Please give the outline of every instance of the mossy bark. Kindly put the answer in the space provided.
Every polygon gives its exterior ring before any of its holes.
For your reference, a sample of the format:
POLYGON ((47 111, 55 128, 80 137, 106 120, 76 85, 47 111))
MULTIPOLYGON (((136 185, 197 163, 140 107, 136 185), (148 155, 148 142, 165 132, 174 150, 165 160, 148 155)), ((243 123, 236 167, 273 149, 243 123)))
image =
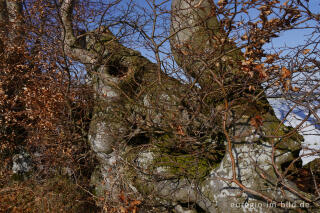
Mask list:
MULTIPOLYGON (((243 193, 239 186, 222 181, 219 177, 232 179, 233 173, 228 150, 223 150, 226 144, 222 126, 222 118, 217 117, 216 125, 221 125, 216 131, 216 137, 208 135, 196 146, 176 148, 183 144, 178 139, 183 137, 183 132, 178 134, 173 124, 163 119, 164 115, 185 121, 189 115, 185 116, 183 111, 178 107, 182 105, 181 94, 186 93, 187 86, 159 71, 157 65, 152 63, 135 51, 123 46, 108 32, 105 38, 101 37, 99 43, 95 42, 88 49, 95 52, 100 52, 100 62, 87 67, 92 71, 92 82, 97 92, 97 104, 91 124, 89 140, 101 163, 95 176, 108 182, 101 191, 111 189, 114 182, 109 176, 123 175, 141 194, 147 196, 152 195, 164 204, 195 202, 206 212, 247 212, 247 209, 231 209, 231 204, 248 201, 265 205, 265 202, 249 193, 243 193), (193 150, 217 145, 216 150, 207 148, 207 155, 194 155, 193 150), (133 129, 131 119, 137 123, 137 127, 133 129), (120 137, 127 134, 130 136, 130 140, 120 137), (130 164, 121 165, 120 159, 130 164), (128 142, 124 148, 119 145, 124 142, 128 142), (159 75, 162 81, 159 85, 159 75)), ((301 136, 297 133, 279 140, 266 136, 274 136, 280 138, 290 132, 276 117, 264 95, 256 100, 242 94, 234 95, 230 93, 217 97, 211 96, 205 100, 209 107, 220 113, 225 110, 221 100, 226 99, 232 103, 228 113, 228 132, 232 139, 232 151, 236 161, 238 179, 249 188, 267 194, 278 200, 282 199, 281 191, 276 184, 269 182, 278 180, 273 166, 281 170, 281 166, 292 161, 301 149, 301 136), (256 126, 251 124, 258 114, 262 123, 256 126), (275 165, 271 165, 273 155, 272 144, 276 146, 275 165), (269 181, 261 177, 262 173, 269 181)), ((213 84, 212 72, 217 75, 227 72, 225 86, 234 79, 242 80, 244 76, 237 64, 244 58, 233 42, 220 40, 225 36, 216 17, 211 14, 211 1, 192 1, 192 10, 180 15, 187 16, 194 13, 191 28, 176 35, 172 40, 173 52, 178 63, 190 75, 195 78, 199 77, 200 90, 213 84), (201 62, 207 58, 196 58, 210 52, 214 60, 208 59, 209 68, 201 62), (209 45, 217 45, 221 49, 212 49, 209 45), (199 3, 204 10, 193 7, 199 3), (186 47, 184 42, 190 42, 186 47)), ((173 1, 174 8, 180 10, 185 1, 173 1)), ((199 115, 209 117, 210 110, 203 108, 199 115)), ((287 193, 287 198, 301 202, 293 193, 287 193)), ((173 30, 177 30, 174 21, 183 21, 181 17, 173 21, 173 30)), ((259 212, 270 211, 265 207, 259 212)), ((120 191, 115 191, 115 199, 120 191)), ((257 93, 263 91, 260 86, 257 93)), ((279 208, 274 211, 283 212, 279 208)), ((93 181, 98 184, 97 178, 93 181)), ((294 188, 294 184, 288 182, 294 188)))

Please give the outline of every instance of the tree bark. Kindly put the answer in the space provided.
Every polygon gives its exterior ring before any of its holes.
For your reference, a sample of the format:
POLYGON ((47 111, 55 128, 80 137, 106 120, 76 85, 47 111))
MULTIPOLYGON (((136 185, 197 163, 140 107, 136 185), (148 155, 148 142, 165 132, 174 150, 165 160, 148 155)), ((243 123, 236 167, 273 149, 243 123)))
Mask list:
MULTIPOLYGON (((141 173, 135 171, 136 167, 129 167, 129 172, 118 166, 119 158, 124 158, 129 161, 116 147, 116 135, 124 134, 129 128, 119 120, 114 119, 117 110, 131 102, 142 102, 147 109, 151 108, 148 102, 148 94, 141 92, 141 97, 123 95, 123 90, 133 90, 156 81, 157 77, 158 67, 143 57, 139 53, 121 45, 107 29, 98 29, 91 33, 99 35, 101 39, 90 39, 89 46, 83 47, 77 44, 77 38, 73 33, 72 16, 74 4, 74 0, 65 0, 62 4, 60 11, 62 19, 64 48, 68 56, 86 65, 92 76, 92 82, 97 93, 97 104, 91 124, 89 136, 89 140, 101 163, 100 174, 107 184, 100 186, 105 190, 111 192, 113 200, 116 200, 121 190, 117 177, 123 175, 128 183, 141 188, 140 192, 152 189, 151 193, 162 201, 174 203, 185 203, 191 201, 196 203, 208 212, 229 212, 231 203, 244 203, 247 199, 251 202, 260 203, 280 200, 283 191, 273 181, 277 180, 277 174, 274 169, 278 169, 284 164, 292 161, 296 153, 301 147, 299 135, 289 138, 285 143, 274 145, 280 149, 275 151, 272 140, 265 139, 265 135, 278 133, 279 138, 285 134, 284 126, 275 116, 269 104, 265 99, 250 102, 249 98, 239 96, 231 110, 227 103, 235 100, 226 98, 228 94, 224 94, 225 104, 212 104, 212 108, 220 112, 223 118, 216 118, 222 121, 218 129, 225 136, 226 154, 217 166, 211 169, 209 174, 202 180, 174 179, 158 180, 154 177, 161 177, 161 169, 170 174, 171 171, 160 166, 156 167, 152 163, 162 156, 154 152, 154 149, 146 150, 142 148, 132 158, 132 164, 143 164, 141 173), (250 123, 258 112, 265 121, 258 132, 250 123), (264 179, 267 174, 270 179, 264 179), (150 161, 151 165, 144 166, 150 161), (274 130, 275 126, 281 130, 274 130), (149 168, 154 168, 150 173, 149 168)), ((208 0, 189 1, 185 0, 173 0, 172 33, 176 34, 171 41, 172 49, 177 62, 185 71, 189 75, 198 80, 200 87, 205 88, 214 84, 223 89, 234 79, 242 79, 243 75, 237 64, 243 59, 243 55, 236 45, 229 41, 221 28, 217 19, 212 13, 213 3, 208 0), (220 77, 225 74, 230 80, 221 81, 220 77)), ((144 87, 153 91, 149 94, 157 94, 162 98, 169 94, 178 94, 186 88, 183 84, 163 74, 162 81, 163 86, 144 87)), ((166 99, 167 105, 173 106, 181 105, 179 101, 174 100, 173 95, 166 99)), ((289 200, 302 200, 288 189, 286 192, 289 200)), ((145 118, 145 125, 148 126, 148 109, 142 113, 145 118)), ((183 120, 183 114, 174 108, 178 115, 173 114, 183 120)), ((168 133, 169 140, 160 142, 175 142, 168 133)), ((294 187, 290 182, 287 186, 294 187)), ((246 212, 242 209, 236 212, 246 212)), ((209 113, 203 112, 205 117, 209 113)), ((98 186, 100 181, 95 181, 98 186)))
POLYGON ((6 9, 8 17, 8 24, 9 22, 8 31, 8 37, 12 43, 20 45, 24 43, 24 40, 23 36, 24 32, 23 25, 23 7, 22 5, 23 1, 21 0, 6 0, 6 5, 7 9, 6 9))

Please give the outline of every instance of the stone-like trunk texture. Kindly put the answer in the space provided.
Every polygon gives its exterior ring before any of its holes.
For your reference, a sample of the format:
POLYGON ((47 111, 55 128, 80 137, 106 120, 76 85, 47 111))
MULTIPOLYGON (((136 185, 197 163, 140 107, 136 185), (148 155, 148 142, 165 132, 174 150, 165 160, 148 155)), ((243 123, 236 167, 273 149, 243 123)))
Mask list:
MULTIPOLYGON (((145 197, 151 196, 154 203, 172 206, 176 212, 187 212, 183 204, 192 203, 207 212, 288 212, 288 210, 275 207, 262 198, 259 194, 278 202, 289 201, 298 205, 304 202, 285 187, 298 191, 292 182, 282 180, 276 170, 282 171, 298 155, 301 148, 301 136, 296 134, 280 139, 276 139, 265 137, 271 135, 282 137, 289 131, 276 117, 272 109, 264 96, 257 100, 251 100, 238 94, 231 110, 227 114, 228 130, 222 129, 223 113, 223 96, 219 97, 212 96, 208 98, 214 112, 220 112, 221 118, 217 117, 217 125, 216 134, 221 136, 213 140, 210 135, 206 141, 208 147, 220 143, 224 144, 226 150, 218 162, 211 164, 210 155, 196 159, 191 155, 167 152, 177 140, 174 136, 176 132, 169 133, 158 131, 170 125, 163 118, 166 110, 183 123, 191 122, 191 126, 197 128, 204 123, 191 121, 189 112, 178 107, 183 103, 178 97, 187 90, 187 86, 164 74, 160 74, 162 85, 157 84, 159 68, 135 51, 121 45, 107 29, 97 29, 98 38, 89 38, 85 48, 74 45, 76 40, 71 31, 72 27, 70 8, 72 8, 72 0, 66 0, 62 8, 68 14, 62 15, 66 30, 66 43, 70 56, 86 64, 91 73, 91 81, 97 93, 96 104, 89 134, 89 142, 100 160, 100 164, 92 178, 97 194, 108 196, 116 202, 124 181, 135 193, 145 197), (236 180, 247 189, 227 180, 233 178, 232 161, 228 150, 230 143, 235 163, 236 180), (258 113, 264 123, 257 128, 249 123, 258 113), (133 128, 131 121, 137 122, 137 127, 133 128), (227 133, 232 141, 226 140, 227 133), (131 136, 124 139, 124 135, 131 136)), ((218 74, 223 66, 228 77, 224 82, 227 88, 236 78, 240 83, 244 76, 236 65, 244 58, 241 52, 232 42, 227 41, 220 47, 216 39, 223 38, 224 33, 212 11, 214 4, 209 0, 172 0, 172 22, 171 33, 176 33, 171 39, 172 51, 178 64, 185 70, 186 74, 194 78, 201 76, 198 80, 200 88, 219 88, 212 77, 212 73, 218 74), (202 64, 203 60, 208 62, 209 67, 202 64), (215 59, 221 62, 216 63, 215 59)), ((209 110, 198 113, 200 117, 209 117, 209 110)), ((227 93, 230 102, 234 96, 227 93)), ((298 209, 291 209, 292 213, 298 209)), ((195 208, 189 210, 195 212, 195 208)), ((262 91, 261 87, 256 90, 262 91)))

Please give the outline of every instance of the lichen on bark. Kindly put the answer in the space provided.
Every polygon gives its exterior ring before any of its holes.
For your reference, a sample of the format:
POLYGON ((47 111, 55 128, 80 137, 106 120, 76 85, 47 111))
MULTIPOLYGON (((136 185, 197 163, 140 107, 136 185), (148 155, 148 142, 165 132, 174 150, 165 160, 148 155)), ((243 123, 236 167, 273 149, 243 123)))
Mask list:
MULTIPOLYGON (((283 165, 288 165, 300 153, 302 137, 297 133, 286 135, 289 131, 276 117, 266 98, 262 86, 257 86, 255 94, 262 94, 255 99, 248 95, 246 90, 236 93, 244 80, 249 78, 239 69, 239 62, 245 58, 239 48, 227 38, 217 18, 213 12, 215 6, 211 0, 172 0, 172 51, 177 62, 184 70, 186 74, 197 80, 199 84, 194 90, 201 91, 210 88, 213 92, 202 101, 208 106, 191 111, 193 99, 187 100, 183 99, 189 87, 160 71, 161 84, 159 84, 159 67, 136 51, 125 47, 116 39, 108 29, 98 29, 99 40, 93 37, 85 49, 71 45, 77 40, 66 32, 66 43, 72 56, 86 65, 91 73, 93 86, 97 94, 96 106, 90 128, 89 140, 100 161, 101 165, 95 174, 107 183, 96 191, 113 190, 115 200, 122 186, 113 179, 121 174, 133 189, 145 197, 152 196, 158 201, 167 205, 192 202, 208 212, 229 212, 231 203, 245 202, 260 203, 267 202, 263 198, 244 190, 234 182, 225 180, 235 178, 251 190, 259 192, 276 200, 282 200, 283 189, 279 187, 279 178, 276 169, 282 170, 283 165), (222 86, 213 76, 225 76, 222 86), (215 113, 214 122, 205 120, 215 113), (196 129, 206 135, 195 135, 196 129), (228 107, 224 106, 226 101, 233 103, 228 107), (78 51, 87 56, 76 56, 78 51), (190 113, 197 111, 197 118, 190 113), (233 163, 237 166, 234 175, 233 163), (224 121, 228 129, 223 128, 224 121), (257 119, 256 123, 252 124, 253 119, 257 119), (227 148, 230 143, 231 151, 227 148), (234 80, 238 84, 231 84, 234 80), (233 139, 228 141, 227 136, 233 139), (230 156, 235 158, 233 162, 230 156)), ((302 200, 294 193, 286 191, 287 199, 299 202, 302 200)), ((63 21, 68 29, 73 29, 67 15, 62 15, 63 21)), ((296 189, 290 181, 282 180, 289 186, 296 189)), ((237 209, 237 212, 247 212, 246 209, 237 209)), ((265 212, 267 208, 262 208, 261 212, 265 212)), ((72 5, 65 4, 66 9, 72 5)), ((98 183, 96 177, 93 182, 98 183)))

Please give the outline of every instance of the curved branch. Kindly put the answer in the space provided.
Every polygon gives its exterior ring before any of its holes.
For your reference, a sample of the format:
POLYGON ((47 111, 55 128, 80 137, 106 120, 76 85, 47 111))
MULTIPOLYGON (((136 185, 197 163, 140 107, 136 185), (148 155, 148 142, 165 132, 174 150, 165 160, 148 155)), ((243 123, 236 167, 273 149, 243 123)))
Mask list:
POLYGON ((79 61, 84 64, 93 64, 97 62, 97 58, 98 58, 95 54, 87 50, 80 47, 76 44, 77 39, 74 34, 72 20, 73 22, 73 12, 75 1, 73 0, 64 0, 61 6, 60 11, 62 26, 63 27, 62 31, 63 35, 62 34, 64 48, 68 56, 74 59, 79 61))

